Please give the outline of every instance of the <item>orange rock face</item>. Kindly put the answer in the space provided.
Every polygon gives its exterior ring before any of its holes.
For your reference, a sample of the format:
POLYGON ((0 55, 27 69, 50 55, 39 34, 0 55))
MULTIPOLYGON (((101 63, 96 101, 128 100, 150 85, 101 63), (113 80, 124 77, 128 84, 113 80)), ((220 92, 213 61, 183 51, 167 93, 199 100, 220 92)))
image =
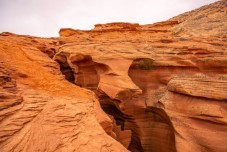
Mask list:
POLYGON ((141 152, 145 151, 164 152, 197 152, 214 151, 223 152, 227 151, 227 48, 227 40, 225 26, 226 20, 226 1, 223 0, 171 19, 167 21, 148 25, 121 23, 97 24, 93 30, 87 31, 68 29, 60 29, 60 38, 40 38, 28 36, 20 36, 9 33, 1 33, 0 38, 0 85, 0 151, 107 151, 126 151, 141 152), (220 20, 211 25, 206 22, 220 20))
POLYGON ((114 135, 112 121, 102 110, 97 100, 92 92, 78 87, 66 81, 61 73, 59 65, 46 54, 41 51, 53 46, 55 47, 55 39, 43 39, 6 34, 0 35, 0 54, 1 58, 0 69, 0 85, 1 83, 0 94, 1 107, 0 116, 0 149, 2 152, 13 151, 85 151, 92 151, 95 149, 98 151, 128 151, 123 146, 107 134, 114 135), (39 41, 36 46, 36 41, 39 41), (40 49, 40 46, 45 49, 40 49))

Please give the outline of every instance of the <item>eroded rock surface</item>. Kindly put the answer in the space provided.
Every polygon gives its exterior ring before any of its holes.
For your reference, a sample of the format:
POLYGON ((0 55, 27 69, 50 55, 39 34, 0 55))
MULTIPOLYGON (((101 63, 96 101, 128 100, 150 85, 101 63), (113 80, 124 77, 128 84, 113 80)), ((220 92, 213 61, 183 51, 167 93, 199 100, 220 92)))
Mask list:
MULTIPOLYGON (((33 43, 32 38, 10 35, 0 35, 0 55, 1 59, 0 68, 0 85, 1 83, 0 94, 1 107, 0 116, 0 150, 4 152, 11 151, 86 151, 92 151, 95 149, 98 151, 128 151, 122 145, 105 133, 113 134, 112 130, 113 126, 111 119, 103 112, 97 100, 91 91, 82 89, 68 82, 61 74, 59 65, 38 49, 40 47, 33 46, 29 43, 33 43), (25 43, 22 39, 26 39, 25 43)), ((45 43, 49 44, 49 41, 56 41, 48 39, 45 43)), ((42 43, 42 39, 38 39, 39 43, 42 43)))
POLYGON ((177 152, 201 152, 214 151, 223 152, 227 151, 227 96, 227 40, 225 28, 226 18, 226 1, 223 0, 171 19, 167 21, 148 25, 143 25, 127 23, 119 23, 97 24, 94 29, 87 31, 69 29, 60 29, 60 38, 40 38, 28 36, 20 36, 9 33, 1 33, 0 38, 0 55, 1 59, 0 66, 1 102, 0 107, 0 151, 127 151, 127 149, 131 151, 177 152))

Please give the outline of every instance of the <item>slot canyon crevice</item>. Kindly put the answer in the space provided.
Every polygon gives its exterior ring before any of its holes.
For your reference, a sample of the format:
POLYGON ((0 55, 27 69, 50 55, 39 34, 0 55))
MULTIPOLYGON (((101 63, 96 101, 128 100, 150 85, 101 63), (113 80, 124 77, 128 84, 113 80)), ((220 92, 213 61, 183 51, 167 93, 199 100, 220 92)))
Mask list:
POLYGON ((143 25, 119 22, 102 24, 96 24, 92 30, 77 30, 69 28, 62 28, 59 32, 59 37, 51 38, 43 38, 25 35, 19 35, 7 32, 0 33, 0 152, 88 152, 92 151, 107 152, 212 152, 227 152, 227 57, 226 16, 227 0, 222 0, 158 23, 143 25))
POLYGON ((76 85, 92 90, 97 96, 104 112, 109 115, 113 122, 113 131, 115 134, 111 136, 117 140, 123 145, 131 151, 137 151, 141 152, 145 151, 164 152, 176 152, 175 141, 175 130, 167 114, 158 104, 158 100, 154 101, 148 96, 155 96, 151 93, 158 89, 157 73, 155 71, 156 67, 152 65, 154 61, 148 58, 138 58, 133 61, 128 70, 129 76, 132 80, 142 91, 142 93, 131 97, 126 97, 125 101, 110 98, 107 94, 98 88, 100 79, 100 75, 111 75, 110 71, 110 67, 104 64, 94 62, 91 56, 80 54, 69 57, 69 61, 64 55, 59 58, 59 55, 55 56, 55 60, 60 64, 60 69, 67 80, 74 83, 76 85), (145 79, 148 74, 153 79, 145 79), (149 104, 153 102, 153 106, 149 104))

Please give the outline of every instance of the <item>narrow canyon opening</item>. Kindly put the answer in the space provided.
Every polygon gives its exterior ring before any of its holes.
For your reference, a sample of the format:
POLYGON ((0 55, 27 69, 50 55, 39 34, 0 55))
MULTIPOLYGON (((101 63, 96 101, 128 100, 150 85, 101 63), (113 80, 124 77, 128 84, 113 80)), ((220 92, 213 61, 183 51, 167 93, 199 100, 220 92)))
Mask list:
POLYGON ((66 80, 72 83, 76 82, 75 81, 75 76, 74 71, 69 65, 67 61, 67 57, 65 56, 61 56, 59 57, 54 59, 59 65, 60 66, 60 70, 64 76, 66 80))
POLYGON ((4 32, 0 33, 0 113, 0 152, 17 151, 57 151, 66 152, 75 151, 82 152, 86 151, 157 152, 227 152, 227 48, 226 26, 222 26, 227 22, 226 12, 227 8, 227 0, 211 0, 218 2, 208 5, 199 4, 197 9, 175 16, 168 20, 150 24, 142 25, 135 23, 115 22, 103 24, 97 23, 92 29, 84 30, 68 28, 60 28, 58 37, 42 37, 4 32))
POLYGON ((60 67, 60 70, 65 77, 65 79, 72 83, 76 82, 75 81, 74 72, 68 64, 69 63, 59 63, 60 67))
POLYGON ((116 122, 116 126, 121 126, 118 129, 117 133, 119 137, 124 139, 117 140, 122 143, 127 142, 124 144, 123 145, 131 151, 137 151, 142 152, 144 151, 141 143, 140 134, 140 129, 138 125, 136 124, 134 116, 127 114, 120 109, 119 105, 121 101, 114 99, 112 99, 107 95, 101 91, 97 89, 96 94, 97 94, 99 98, 100 104, 105 113, 114 118, 114 122, 116 122), (126 140, 125 138, 129 137, 126 140))
POLYGON ((85 55, 81 55, 74 56, 70 58, 72 66, 70 66, 66 59, 56 60, 60 65, 60 69, 63 75, 65 75, 65 79, 74 84, 87 89, 94 91, 98 98, 99 98, 100 104, 104 112, 112 119, 115 124, 113 130, 117 135, 116 139, 123 145, 131 151, 136 152, 152 151, 157 152, 176 152, 175 141, 175 133, 174 128, 168 116, 163 109, 156 107, 155 102, 157 100, 152 97, 154 92, 156 91, 159 93, 154 95, 160 97, 163 93, 163 89, 160 90, 155 66, 153 66, 153 60, 144 58, 135 59, 132 63, 130 67, 128 72, 129 76, 136 85, 142 90, 142 94, 131 98, 130 101, 126 101, 124 104, 124 112, 119 106, 122 101, 112 99, 106 94, 101 90, 98 87, 100 80, 100 75, 107 73, 110 68, 106 64, 97 63, 93 61, 91 56, 85 55), (150 105, 155 104, 152 106, 150 105))
POLYGON ((175 139, 175 130, 171 122, 169 117, 166 113, 162 108, 162 105, 158 102, 165 92, 166 88, 165 81, 160 81, 159 67, 155 66, 153 59, 143 58, 138 58, 133 61, 130 67, 128 72, 129 76, 134 83, 142 90, 142 94, 137 96, 133 98, 129 105, 124 109, 128 109, 126 113, 134 116, 136 122, 141 131, 141 143, 144 151, 161 152, 176 152, 175 139))

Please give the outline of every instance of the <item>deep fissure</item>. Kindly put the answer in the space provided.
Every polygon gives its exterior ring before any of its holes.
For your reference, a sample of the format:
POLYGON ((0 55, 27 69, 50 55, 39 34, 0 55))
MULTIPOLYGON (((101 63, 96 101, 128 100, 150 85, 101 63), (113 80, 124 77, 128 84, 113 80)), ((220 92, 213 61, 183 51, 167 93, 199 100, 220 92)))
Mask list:
POLYGON ((72 83, 75 83, 75 79, 74 72, 67 63, 59 63, 60 67, 60 69, 62 73, 65 77, 65 79, 72 83))
MULTIPOLYGON (((68 62, 63 62, 57 61, 60 65, 60 69, 63 75, 65 75, 65 79, 74 84, 91 90, 95 92, 99 99, 101 107, 106 114, 110 115, 115 119, 116 125, 120 127, 122 131, 127 130, 131 130, 131 137, 130 142, 127 148, 132 151, 140 151, 138 152, 148 151, 161 152, 159 151, 167 152, 176 152, 175 141, 175 131, 168 116, 163 109, 152 107, 148 107, 146 99, 146 95, 149 94, 149 88, 153 88, 157 84, 147 84, 148 86, 142 86, 143 94, 138 98, 142 99, 146 106, 144 107, 137 107, 134 105, 130 105, 126 108, 133 108, 129 106, 134 106, 136 112, 129 110, 123 112, 118 106, 121 101, 116 100, 111 98, 103 92, 100 93, 98 90, 98 86, 100 79, 100 74, 108 70, 108 66, 103 64, 95 63, 90 56, 83 56, 81 60, 75 59, 72 63, 76 68, 76 70, 69 66, 68 62), (160 142, 161 138, 169 138, 165 143, 160 142), (143 118, 147 122, 140 122, 141 120, 144 121, 143 118), (143 125, 148 126, 143 129, 143 125), (148 138, 148 140, 144 140, 144 138, 148 138), (158 127, 161 127, 160 131, 158 127), (141 130, 143 133, 141 135, 141 130)), ((130 67, 129 71, 129 75, 134 83, 135 81, 138 86, 138 81, 131 77, 133 70, 147 71, 146 72, 156 69, 153 66, 153 61, 149 59, 145 59, 141 58, 134 61, 130 67)))

